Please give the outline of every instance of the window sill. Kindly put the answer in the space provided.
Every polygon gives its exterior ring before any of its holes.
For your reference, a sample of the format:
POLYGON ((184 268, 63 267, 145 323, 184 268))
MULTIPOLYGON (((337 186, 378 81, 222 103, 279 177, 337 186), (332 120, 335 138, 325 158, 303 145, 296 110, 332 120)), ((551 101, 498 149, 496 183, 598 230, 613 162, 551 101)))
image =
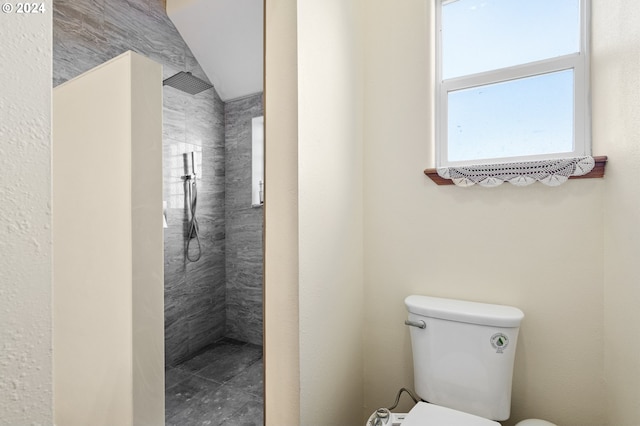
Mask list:
MULTIPOLYGON (((568 179, 602 178, 603 178, 605 173, 605 167, 607 162, 608 156, 598 156, 594 157, 595 161, 595 165, 591 172, 582 176, 572 176, 568 179)), ((428 177, 434 182, 438 185, 454 185, 452 180, 443 178, 439 176, 435 168, 429 168, 424 170, 424 174, 428 177)))

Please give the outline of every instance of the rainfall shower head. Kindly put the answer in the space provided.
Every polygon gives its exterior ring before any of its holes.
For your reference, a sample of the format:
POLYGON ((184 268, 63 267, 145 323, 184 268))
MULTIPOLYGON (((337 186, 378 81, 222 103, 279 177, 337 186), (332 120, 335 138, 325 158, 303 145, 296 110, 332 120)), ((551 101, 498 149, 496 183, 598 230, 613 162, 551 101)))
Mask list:
POLYGON ((213 87, 212 85, 194 76, 189 72, 180 72, 163 81, 163 86, 167 85, 190 94, 194 95, 213 87))

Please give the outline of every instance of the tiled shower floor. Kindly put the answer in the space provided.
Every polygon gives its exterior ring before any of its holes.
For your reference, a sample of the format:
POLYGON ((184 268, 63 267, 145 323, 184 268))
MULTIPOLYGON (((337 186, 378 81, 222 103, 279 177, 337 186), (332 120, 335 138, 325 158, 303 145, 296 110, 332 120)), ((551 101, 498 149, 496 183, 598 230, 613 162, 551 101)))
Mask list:
POLYGON ((165 374, 165 410, 166 426, 250 426, 263 424, 263 370, 262 347, 226 338, 223 338, 192 358, 175 367, 167 368, 165 374))

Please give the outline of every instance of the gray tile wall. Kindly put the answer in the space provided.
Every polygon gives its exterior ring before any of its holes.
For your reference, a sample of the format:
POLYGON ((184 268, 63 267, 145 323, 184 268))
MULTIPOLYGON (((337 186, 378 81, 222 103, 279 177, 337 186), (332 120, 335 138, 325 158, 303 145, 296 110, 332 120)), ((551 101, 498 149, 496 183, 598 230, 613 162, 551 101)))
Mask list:
POLYGON ((226 200, 225 205, 226 231, 227 329, 226 336, 254 344, 263 345, 263 293, 262 289, 263 275, 263 207, 251 208, 251 150, 252 146, 251 123, 252 118, 263 115, 262 94, 225 103, 225 139, 226 200))
MULTIPOLYGON (((224 126, 222 119, 224 105, 212 89, 192 96, 170 87, 164 87, 165 114, 164 119, 164 195, 167 202, 167 218, 168 226, 165 230, 165 349, 167 365, 175 365, 224 335, 225 317, 225 284, 224 173, 224 126), (187 200, 184 181, 180 178, 185 172, 182 153, 196 151, 197 177, 197 204, 196 215, 200 229, 201 258, 196 262, 189 262, 185 256, 185 243, 188 232, 187 200)), ((191 258, 197 257, 197 241, 193 239, 190 246, 191 258)))
MULTIPOLYGON (((167 219, 169 228, 165 229, 165 344, 166 364, 173 365, 224 335, 225 319, 225 217, 224 106, 214 89, 192 96, 165 86, 163 119, 164 185, 164 198, 167 202, 167 219), (201 232, 202 258, 196 263, 186 262, 184 254, 184 238, 187 220, 183 184, 180 178, 184 173, 182 152, 198 151, 200 168, 198 211, 201 232)), ((54 0, 53 21, 53 85, 58 85, 128 50, 133 50, 162 64, 165 79, 179 71, 192 71, 194 75, 206 80, 206 76, 164 11, 162 0, 54 0)))

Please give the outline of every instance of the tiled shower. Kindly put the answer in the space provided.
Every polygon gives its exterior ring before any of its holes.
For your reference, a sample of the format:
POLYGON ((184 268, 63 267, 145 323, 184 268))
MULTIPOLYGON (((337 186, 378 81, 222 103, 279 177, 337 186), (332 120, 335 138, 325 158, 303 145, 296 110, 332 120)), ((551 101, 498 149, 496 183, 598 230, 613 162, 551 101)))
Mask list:
MULTIPOLYGON (((213 88, 192 96, 169 86, 163 89, 163 177, 166 226, 164 239, 165 309, 165 362, 168 368, 189 360, 224 342, 251 346, 253 354, 262 344, 262 241, 263 209, 251 204, 251 119, 262 115, 262 93, 224 103, 213 88), (185 256, 188 215, 186 205, 184 181, 180 178, 185 174, 183 153, 196 152, 198 196, 197 210, 202 256, 197 262, 189 262, 185 256)), ((53 35, 54 39, 53 86, 58 85, 128 50, 133 50, 163 65, 163 79, 181 71, 190 71, 202 80, 208 80, 189 49, 165 13, 162 0, 54 0, 53 35)))
POLYGON ((259 94, 223 104, 212 89, 193 96, 171 88, 165 88, 164 180, 167 224, 165 231, 165 353, 167 365, 174 365, 191 357, 207 346, 224 337, 262 346, 262 208, 251 206, 251 119, 262 114, 262 95, 259 94), (198 202, 196 213, 199 223, 202 257, 196 262, 187 261, 185 254, 185 244, 188 222, 184 184, 180 176, 185 175, 183 153, 196 151, 198 175, 198 202))

